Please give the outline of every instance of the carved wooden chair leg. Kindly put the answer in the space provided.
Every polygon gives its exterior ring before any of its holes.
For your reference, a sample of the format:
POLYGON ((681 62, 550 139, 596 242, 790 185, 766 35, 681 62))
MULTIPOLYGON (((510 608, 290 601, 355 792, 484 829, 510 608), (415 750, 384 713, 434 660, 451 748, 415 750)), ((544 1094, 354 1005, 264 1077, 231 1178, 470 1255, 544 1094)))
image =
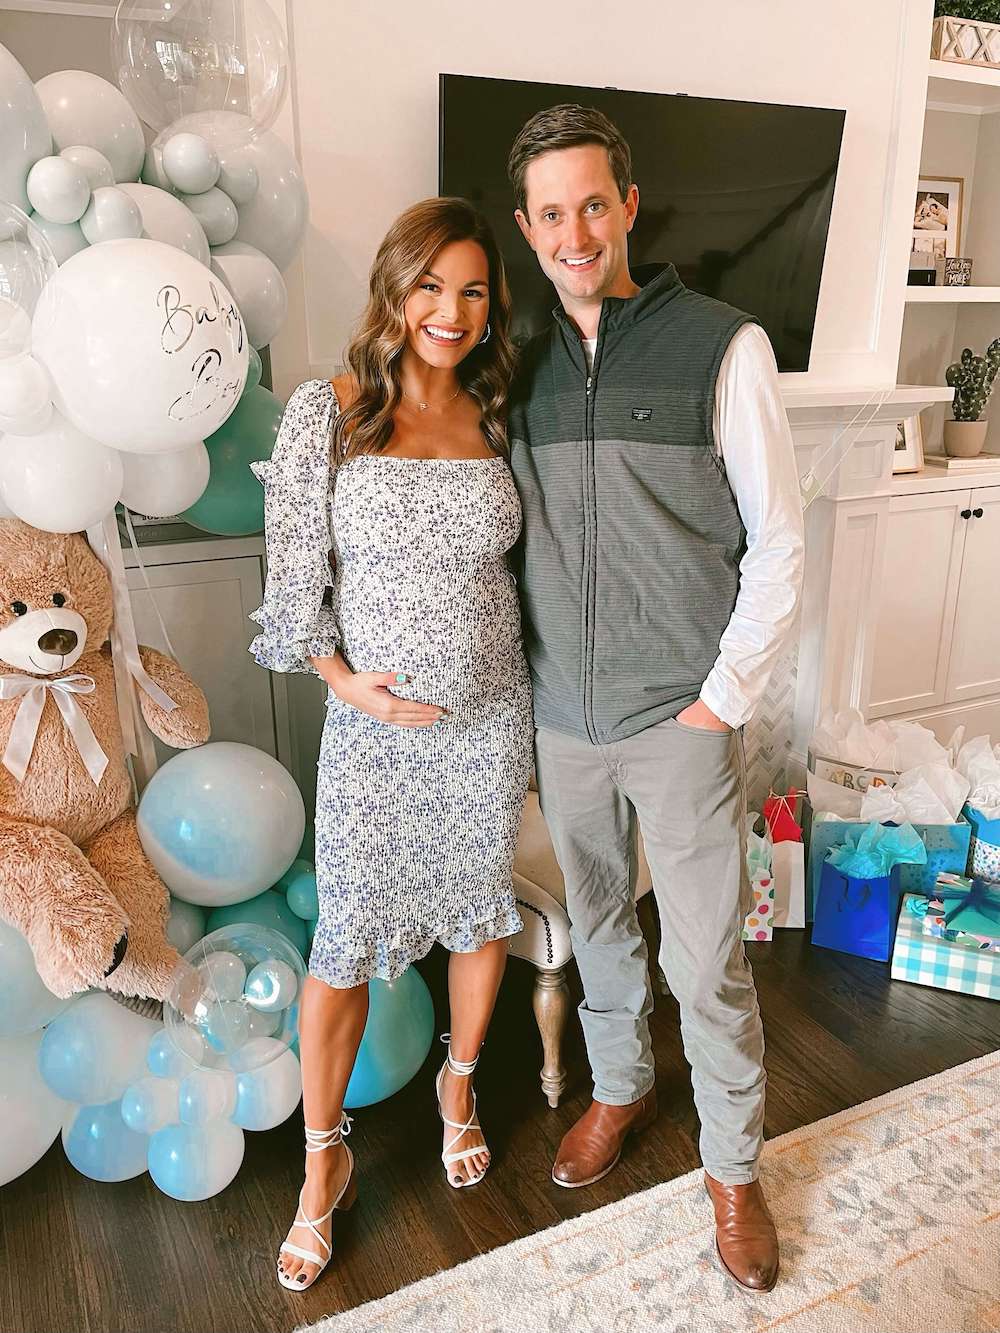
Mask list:
POLYGON ((552 1108, 556 1108, 567 1084, 567 1076, 562 1057, 562 1041, 570 1009, 570 995, 564 967, 549 970, 537 969, 533 997, 533 1007, 543 1047, 543 1066, 541 1072, 542 1090, 552 1108))

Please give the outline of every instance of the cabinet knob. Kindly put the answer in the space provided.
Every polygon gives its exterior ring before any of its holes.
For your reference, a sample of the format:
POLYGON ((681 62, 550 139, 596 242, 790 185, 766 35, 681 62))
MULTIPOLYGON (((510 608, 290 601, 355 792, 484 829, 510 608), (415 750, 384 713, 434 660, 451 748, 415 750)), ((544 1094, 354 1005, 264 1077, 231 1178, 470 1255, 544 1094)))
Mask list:
POLYGON ((972 516, 972 510, 967 508, 960 511, 960 516, 965 520, 969 520, 972 516))
POLYGON ((972 512, 974 517, 979 518, 983 517, 984 511, 982 507, 976 507, 972 512))

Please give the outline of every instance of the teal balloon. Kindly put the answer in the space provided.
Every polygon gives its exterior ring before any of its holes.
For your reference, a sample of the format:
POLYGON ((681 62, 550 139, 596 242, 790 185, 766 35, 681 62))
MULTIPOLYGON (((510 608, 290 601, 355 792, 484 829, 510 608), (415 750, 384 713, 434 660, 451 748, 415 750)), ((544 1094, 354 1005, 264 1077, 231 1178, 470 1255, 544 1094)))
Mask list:
POLYGON ((296 859, 271 887, 282 893, 286 893, 289 886, 299 875, 313 871, 314 867, 312 862, 300 856, 296 859))
POLYGON ((429 991, 420 973, 411 966, 396 980, 390 983, 374 978, 369 984, 369 1013, 362 1040, 343 1103, 348 1108, 367 1106, 390 1097, 408 1083, 420 1069, 431 1047, 434 1033, 434 1009, 429 991))
POLYGON ((286 901, 295 915, 307 922, 317 919, 319 913, 317 885, 315 872, 311 870, 301 872, 292 879, 286 890, 286 901))
POLYGON ((251 923, 266 926, 284 935, 304 957, 307 951, 308 941, 305 922, 292 911, 283 894, 275 889, 270 889, 256 897, 244 902, 214 909, 209 915, 206 934, 210 934, 219 928, 239 923, 251 923))
POLYGON ((273 393, 258 385, 245 390, 236 408, 223 425, 204 441, 210 460, 210 478, 203 495, 181 516, 195 527, 214 534, 239 536, 260 533, 264 527, 264 488, 248 467, 251 462, 270 459, 283 410, 281 402, 273 393))
POLYGON ((67 1117, 62 1130, 63 1145, 69 1162, 82 1174, 94 1180, 105 1182, 120 1182, 143 1174, 147 1168, 148 1136, 129 1127, 123 1118, 121 1099, 107 1104, 74 1107, 67 1117))

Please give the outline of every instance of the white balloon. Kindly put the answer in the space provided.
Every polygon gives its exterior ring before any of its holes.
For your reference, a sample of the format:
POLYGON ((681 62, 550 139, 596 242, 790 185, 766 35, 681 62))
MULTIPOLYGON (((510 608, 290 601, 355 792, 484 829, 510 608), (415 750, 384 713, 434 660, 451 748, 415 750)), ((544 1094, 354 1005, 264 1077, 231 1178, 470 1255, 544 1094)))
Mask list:
POLYGON ((162 1029, 162 1024, 132 1012, 106 994, 91 990, 81 996, 46 1028, 38 1062, 43 1079, 57 1095, 82 1104, 102 1104, 119 1099, 127 1087, 145 1073, 145 1058, 151 1038, 162 1029))
POLYGON ((31 213, 30 220, 42 234, 51 247, 57 264, 61 264, 72 255, 87 247, 88 242, 81 229, 79 222, 64 224, 50 222, 37 213, 31 213))
POLYGON ((181 132, 173 135, 163 142, 158 165, 176 189, 188 194, 197 194, 211 189, 219 179, 220 165, 218 156, 206 140, 198 134, 181 132))
POLYGON ((110 186, 114 184, 114 176, 111 164, 105 156, 95 148, 85 144, 76 144, 62 149, 59 155, 69 160, 82 169, 92 191, 102 186, 110 186))
POLYGON ((52 386, 45 368, 30 354, 0 360, 0 433, 9 432, 19 435, 33 435, 47 427, 52 418, 52 386))
POLYGON ((295 1054, 286 1047, 276 1058, 249 1072, 237 1074, 235 1106, 230 1115, 233 1122, 248 1130, 259 1131, 273 1128, 288 1118, 297 1106, 302 1094, 301 1070, 295 1054))
POLYGON ((200 222, 211 246, 223 245, 232 240, 236 232, 239 219, 235 204, 221 189, 214 187, 202 193, 182 195, 182 200, 200 222))
POLYGON ((243 317, 251 345, 258 349, 270 343, 285 321, 288 304, 287 290, 281 274, 269 258, 255 247, 240 241, 231 241, 212 250, 211 268, 224 282, 233 295, 243 317))
POLYGON ((118 187, 129 195, 139 207, 142 217, 144 237, 170 245, 185 252, 206 266, 210 263, 209 245, 202 226, 192 212, 175 195, 153 185, 127 183, 118 187))
POLYGON ((249 203, 257 192, 259 185, 258 172, 251 161, 236 161, 222 165, 217 185, 238 207, 249 203))
MULTIPOLYGON (((167 938, 180 954, 184 955, 199 940, 204 936, 207 914, 202 908, 171 897, 169 915, 166 930, 167 938)), ((135 455, 123 455, 124 464, 139 457, 135 455)), ((176 455, 158 455, 153 457, 173 457, 176 455)))
POLYGON ((195 445, 168 453, 144 454, 122 451, 123 478, 121 502, 131 510, 147 517, 165 517, 179 514, 198 500, 208 484, 210 473, 210 459, 204 443, 199 441, 195 445))
POLYGON ((85 174, 81 168, 67 159, 57 156, 47 156, 34 164, 28 174, 26 185, 27 195, 33 209, 51 222, 66 224, 78 221, 82 216, 90 200, 90 187, 85 174))
POLYGON ((119 454, 82 433, 59 413, 55 411, 46 429, 31 435, 6 434, 0 442, 0 493, 5 504, 23 521, 44 531, 57 532, 76 532, 97 523, 113 510, 121 492, 122 466, 119 454))
POLYGON ((81 229, 88 242, 92 244, 114 240, 141 237, 143 230, 142 215, 136 202, 123 190, 114 186, 102 186, 93 191, 90 203, 80 222, 81 229))
POLYGON ((38 1054, 43 1032, 35 1032, 0 1040, 0 1068, 4 1072, 0 1082, 0 1123, 4 1129, 0 1136, 0 1185, 6 1184, 26 1171, 41 1158, 58 1136, 70 1105, 46 1086, 39 1072, 38 1054))
POLYGON ((45 986, 38 974, 31 949, 24 935, 12 926, 0 920, 0 1038, 18 1036, 38 1030, 51 1021, 68 1006, 71 1000, 57 997, 45 986))
POLYGON ((97 149, 111 164, 115 182, 137 181, 145 153, 145 141, 140 121, 126 99, 117 87, 96 75, 82 70, 63 70, 47 75, 36 83, 36 90, 47 117, 56 149, 85 145, 97 149))
POLYGON ((31 335, 31 321, 28 312, 21 305, 0 294, 0 360, 22 354, 30 347, 31 335))
POLYGON ((147 149, 141 175, 142 182, 168 192, 173 192, 174 187, 163 169, 162 162, 162 150, 158 145, 154 144, 147 149))
POLYGON ((0 185, 0 198, 27 212, 29 206, 25 185, 30 166, 52 151, 51 131, 41 102, 29 76, 10 52, 0 44, 0 185))
POLYGON ((81 431, 115 449, 152 454, 191 446, 217 430, 233 411, 246 381, 250 347, 234 298, 216 276, 186 253, 150 239, 111 241, 91 247, 68 260, 45 285, 33 321, 33 354, 46 366, 56 387, 56 406, 81 431), (59 306, 60 320, 48 319, 49 308, 59 306))

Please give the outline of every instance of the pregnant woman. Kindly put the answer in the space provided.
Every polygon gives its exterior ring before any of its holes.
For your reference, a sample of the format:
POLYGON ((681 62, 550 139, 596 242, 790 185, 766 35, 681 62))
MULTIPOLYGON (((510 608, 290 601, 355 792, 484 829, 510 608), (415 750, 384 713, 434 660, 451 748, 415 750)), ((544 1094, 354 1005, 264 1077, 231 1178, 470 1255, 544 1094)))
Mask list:
POLYGON ((287 405, 271 460, 254 467, 264 484, 268 570, 264 605, 253 617, 263 629, 251 647, 259 663, 276 671, 314 670, 330 685, 319 762, 316 817, 316 863, 320 908, 299 1019, 307 1170, 294 1223, 279 1252, 278 1279, 287 1289, 304 1290, 317 1278, 331 1256, 331 1215, 354 1201, 356 1184, 343 1099, 364 1028, 370 978, 392 980, 439 942, 449 951, 450 1043, 436 1083, 448 1182, 457 1188, 478 1183, 490 1162, 470 1083, 505 966, 507 938, 522 929, 512 892, 512 858, 532 756, 531 699, 514 584, 506 555, 520 533, 521 507, 506 463, 504 409, 513 362, 509 293, 499 252, 485 220, 464 200, 444 198, 417 203, 394 223, 374 259, 367 312, 345 355, 348 375, 301 384, 287 405))

